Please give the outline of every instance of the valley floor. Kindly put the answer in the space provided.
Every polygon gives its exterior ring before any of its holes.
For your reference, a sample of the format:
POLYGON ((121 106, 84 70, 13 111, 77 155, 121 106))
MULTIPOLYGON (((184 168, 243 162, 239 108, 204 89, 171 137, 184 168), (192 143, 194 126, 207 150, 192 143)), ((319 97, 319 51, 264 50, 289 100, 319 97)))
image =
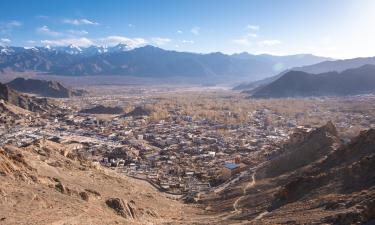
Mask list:
POLYGON ((184 87, 132 87, 103 86, 88 88, 90 94, 80 97, 50 100, 59 107, 52 107, 53 111, 30 112, 6 102, 2 103, 8 124, 2 126, 0 154, 0 224, 181 224, 291 224, 344 222, 371 220, 374 200, 373 167, 374 154, 373 149, 374 107, 374 96, 359 96, 343 98, 255 100, 246 98, 243 94, 220 88, 184 87), (124 108, 127 114, 119 115, 79 113, 83 109, 99 104, 124 108), (146 181, 132 178, 130 176, 146 177, 176 194, 185 195, 194 194, 191 203, 185 203, 164 192, 160 192, 146 181), (244 166, 244 170, 225 178, 223 170, 227 163, 237 163, 238 159, 244 166), (336 154, 338 148, 343 154, 336 154), (369 133, 359 132, 370 129, 369 133))

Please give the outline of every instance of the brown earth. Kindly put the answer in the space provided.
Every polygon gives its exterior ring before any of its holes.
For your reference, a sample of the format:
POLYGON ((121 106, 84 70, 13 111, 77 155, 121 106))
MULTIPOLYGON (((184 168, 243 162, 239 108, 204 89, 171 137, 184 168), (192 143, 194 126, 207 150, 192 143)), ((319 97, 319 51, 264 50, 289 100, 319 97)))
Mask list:
POLYGON ((372 224, 375 220, 375 130, 364 131, 349 143, 343 145, 332 123, 328 124, 305 134, 305 138, 298 142, 286 143, 277 157, 260 165, 233 184, 216 194, 203 195, 197 204, 185 204, 157 191, 146 182, 126 177, 112 170, 102 168, 96 164, 85 160, 81 155, 63 145, 43 139, 21 149, 8 145, 0 147, 0 224, 372 224))
POLYGON ((325 126, 317 129, 307 134, 304 141, 287 146, 282 154, 255 170, 254 176, 248 176, 228 188, 223 192, 215 196, 206 197, 202 202, 210 212, 223 214, 222 219, 217 224, 326 224, 373 224, 375 220, 375 130, 365 131, 346 145, 342 144, 332 124, 329 123, 325 126))
POLYGON ((7 145, 0 148, 0 224, 139 224, 177 224, 188 220, 187 216, 199 213, 199 209, 192 206, 184 205, 176 200, 170 199, 158 192, 145 182, 125 177, 112 170, 104 169, 82 159, 76 154, 61 144, 45 140, 41 140, 27 147, 19 148, 7 145))
POLYGON ((0 83, 0 100, 2 100, 7 103, 21 108, 29 111, 36 112, 43 112, 52 111, 52 109, 56 108, 53 104, 49 103, 51 102, 44 98, 38 98, 21 94, 14 90, 8 87, 7 85, 0 83))

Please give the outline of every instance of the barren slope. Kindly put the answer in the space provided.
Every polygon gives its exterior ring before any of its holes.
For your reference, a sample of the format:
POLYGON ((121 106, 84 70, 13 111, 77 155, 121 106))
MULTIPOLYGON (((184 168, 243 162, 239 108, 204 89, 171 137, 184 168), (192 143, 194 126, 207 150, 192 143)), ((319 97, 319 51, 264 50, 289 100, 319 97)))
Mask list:
POLYGON ((218 223, 227 224, 231 223, 258 224, 298 224, 313 223, 346 224, 375 222, 375 129, 363 132, 349 144, 338 147, 339 141, 334 128, 330 123, 306 135, 306 139, 298 143, 288 145, 282 154, 258 168, 251 174, 228 188, 217 196, 212 196, 202 201, 210 211, 223 214, 218 223))
POLYGON ((153 189, 150 185, 144 182, 124 177, 111 170, 97 168, 90 163, 80 159, 80 156, 75 154, 60 144, 48 141, 40 141, 32 145, 24 148, 18 148, 11 146, 3 146, 0 150, 0 224, 154 224, 169 223, 175 224, 188 219, 182 217, 198 211, 197 209, 184 205, 177 201, 169 199, 153 189))

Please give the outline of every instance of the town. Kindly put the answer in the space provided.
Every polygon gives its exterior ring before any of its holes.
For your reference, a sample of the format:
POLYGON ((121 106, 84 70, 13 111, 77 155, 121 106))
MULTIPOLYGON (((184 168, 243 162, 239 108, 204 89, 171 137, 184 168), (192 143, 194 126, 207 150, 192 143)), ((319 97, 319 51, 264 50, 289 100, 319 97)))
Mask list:
MULTIPOLYGON (((236 103, 232 103, 232 108, 219 108, 220 116, 197 116, 196 112, 189 113, 183 108, 169 103, 170 98, 174 98, 177 103, 180 96, 174 92, 162 93, 157 97, 151 97, 143 93, 125 98, 116 99, 113 95, 101 95, 100 103, 120 107, 134 103, 128 112, 120 114, 107 114, 83 113, 83 109, 97 105, 98 99, 96 95, 73 98, 70 102, 60 99, 60 109, 53 113, 21 118, 17 125, 3 128, 1 144, 14 144, 18 146, 26 146, 36 140, 43 138, 64 144, 99 166, 108 167, 123 175, 147 181, 160 191, 179 196, 195 196, 199 193, 209 193, 219 186, 239 176, 241 172, 253 167, 276 156, 283 143, 301 130, 311 130, 311 121, 321 118, 333 121, 339 129, 353 127, 370 128, 374 123, 371 116, 364 116, 359 110, 358 104, 367 111, 365 115, 369 115, 374 112, 372 108, 366 108, 367 102, 373 101, 375 97, 371 95, 341 98, 328 98, 324 101, 315 99, 303 100, 312 104, 306 107, 306 112, 309 116, 309 121, 304 124, 306 115, 296 115, 292 112, 288 115, 281 109, 277 111, 274 102, 258 102, 259 107, 242 110, 246 118, 240 118, 236 103), (338 102, 347 102, 340 105, 348 109, 342 113, 330 112, 326 107, 338 102), (159 103, 163 101, 163 112, 155 112, 159 103), (263 106, 268 103, 270 107, 263 106)), ((206 95, 228 101, 234 93, 227 91, 227 96, 217 95, 216 91, 207 91, 206 95)), ((249 100, 243 97, 241 104, 249 100)), ((296 99, 292 104, 300 104, 296 99)), ((204 102, 205 98, 199 99, 204 102)))

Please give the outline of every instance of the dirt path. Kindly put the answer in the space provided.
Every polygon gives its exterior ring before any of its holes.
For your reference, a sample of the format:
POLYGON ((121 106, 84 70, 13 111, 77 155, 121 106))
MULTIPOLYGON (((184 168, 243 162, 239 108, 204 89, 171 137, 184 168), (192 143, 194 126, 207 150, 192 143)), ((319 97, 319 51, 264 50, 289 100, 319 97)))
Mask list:
POLYGON ((252 175, 252 181, 249 182, 243 189, 243 195, 236 199, 236 200, 233 204, 233 208, 235 213, 237 213, 241 211, 238 209, 238 205, 240 201, 241 201, 243 197, 244 198, 247 193, 247 190, 252 187, 256 184, 255 176, 256 172, 255 171, 252 175))

